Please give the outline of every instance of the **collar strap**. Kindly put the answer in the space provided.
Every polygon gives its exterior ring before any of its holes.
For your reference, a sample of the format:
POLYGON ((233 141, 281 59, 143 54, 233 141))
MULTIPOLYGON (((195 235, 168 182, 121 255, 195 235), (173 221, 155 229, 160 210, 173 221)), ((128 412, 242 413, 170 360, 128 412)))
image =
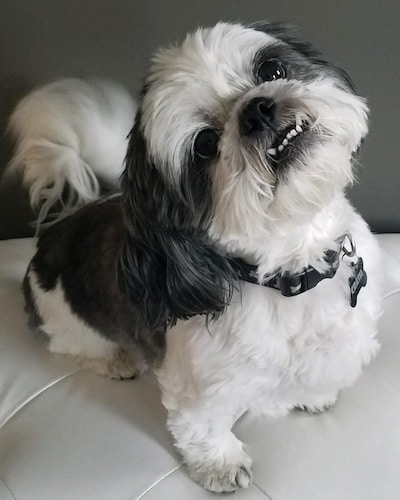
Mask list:
POLYGON ((329 266, 327 270, 321 273, 310 265, 301 272, 296 274, 292 274, 285 272, 279 272, 269 277, 266 277, 263 282, 259 282, 257 276, 257 271, 258 267, 247 263, 243 260, 239 258, 232 259, 235 265, 236 271, 240 280, 276 289, 280 291, 283 296, 290 297, 299 295, 317 286, 318 283, 324 279, 334 277, 340 264, 340 256, 342 252, 342 245, 340 245, 340 251, 329 250, 325 252, 324 259, 329 266))

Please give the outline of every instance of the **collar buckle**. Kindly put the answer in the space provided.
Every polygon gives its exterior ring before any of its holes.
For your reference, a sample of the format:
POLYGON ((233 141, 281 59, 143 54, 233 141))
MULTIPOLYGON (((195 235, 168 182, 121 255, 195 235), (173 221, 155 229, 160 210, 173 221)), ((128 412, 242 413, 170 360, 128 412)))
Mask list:
POLYGON ((338 251, 328 250, 324 256, 324 260, 328 265, 326 272, 320 272, 310 265, 300 273, 293 275, 289 273, 278 273, 271 277, 268 277, 260 284, 257 278, 257 266, 251 265, 238 258, 233 259, 240 279, 254 284, 258 284, 279 290, 284 297, 291 297, 299 295, 317 286, 318 283, 324 279, 334 277, 340 264, 340 256, 342 249, 338 251))
MULTIPOLYGON (((276 278, 276 282, 277 286, 272 287, 279 289, 283 296, 288 297, 299 295, 315 287, 324 279, 329 278, 333 278, 335 275, 339 266, 339 252, 330 250, 326 252, 324 259, 329 266, 325 272, 321 273, 311 266, 307 268, 302 272, 296 275, 284 274, 281 275, 276 278)), ((264 286, 270 286, 268 281, 264 286)))

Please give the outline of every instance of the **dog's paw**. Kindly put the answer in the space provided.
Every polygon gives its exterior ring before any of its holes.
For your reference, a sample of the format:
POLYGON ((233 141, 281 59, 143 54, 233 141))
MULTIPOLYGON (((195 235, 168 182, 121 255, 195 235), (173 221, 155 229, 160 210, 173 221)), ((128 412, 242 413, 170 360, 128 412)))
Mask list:
POLYGON ((337 398, 337 394, 333 395, 335 396, 330 396, 321 400, 319 399, 302 404, 296 405, 295 409, 308 412, 309 414, 316 415, 324 412, 328 410, 336 404, 337 398))
POLYGON ((75 358, 83 368, 92 370, 99 375, 105 376, 115 380, 132 379, 147 371, 148 365, 139 351, 134 349, 128 350, 121 348, 116 348, 111 358, 99 359, 93 359, 80 356, 76 356, 75 358))
POLYGON ((192 479, 199 483, 203 488, 216 493, 230 493, 235 491, 239 488, 246 488, 252 483, 252 473, 251 469, 252 461, 248 455, 243 451, 239 461, 235 463, 229 463, 221 465, 214 464, 212 467, 208 464, 203 464, 191 465, 189 468, 189 473, 192 479))
POLYGON ((301 405, 296 406, 295 409, 301 411, 306 412, 312 415, 317 415, 326 411, 330 409, 333 405, 334 404, 326 404, 322 406, 301 405))
POLYGON ((115 350, 115 352, 112 360, 108 362, 106 371, 104 374, 109 377, 117 380, 126 379, 133 379, 147 371, 148 367, 142 355, 138 350, 134 349, 127 350, 120 348, 115 350))

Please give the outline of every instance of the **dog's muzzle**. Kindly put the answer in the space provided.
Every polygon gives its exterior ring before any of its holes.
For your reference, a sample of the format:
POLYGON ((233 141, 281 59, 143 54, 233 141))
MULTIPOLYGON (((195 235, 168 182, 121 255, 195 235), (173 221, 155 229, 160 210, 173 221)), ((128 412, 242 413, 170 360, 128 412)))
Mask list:
POLYGON ((282 160, 288 160, 298 153, 302 148, 298 146, 303 142, 304 135, 308 136, 309 125, 294 114, 291 122, 282 127, 278 118, 279 109, 275 101, 269 97, 255 97, 244 104, 239 114, 239 127, 241 134, 249 139, 259 139, 264 136, 266 139, 266 152, 269 157, 273 159, 275 163, 282 160))

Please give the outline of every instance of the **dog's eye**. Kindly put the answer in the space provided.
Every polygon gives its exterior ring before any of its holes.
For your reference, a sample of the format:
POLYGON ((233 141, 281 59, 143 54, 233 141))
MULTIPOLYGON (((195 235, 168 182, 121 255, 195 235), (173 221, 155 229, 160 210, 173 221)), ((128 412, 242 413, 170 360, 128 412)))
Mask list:
POLYGON ((218 135, 215 130, 209 129, 204 129, 198 133, 194 143, 194 151, 200 158, 204 159, 208 159, 216 155, 218 151, 218 143, 219 139, 218 135))
POLYGON ((258 73, 259 79, 265 82, 285 78, 286 74, 285 68, 280 62, 275 59, 269 59, 271 60, 264 61, 259 68, 258 73))

